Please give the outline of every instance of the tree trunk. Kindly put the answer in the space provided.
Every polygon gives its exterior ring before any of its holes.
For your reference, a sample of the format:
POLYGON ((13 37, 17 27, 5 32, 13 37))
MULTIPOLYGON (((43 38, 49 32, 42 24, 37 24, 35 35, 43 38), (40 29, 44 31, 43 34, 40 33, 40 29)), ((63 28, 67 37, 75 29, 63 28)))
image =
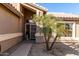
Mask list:
POLYGON ((46 39, 46 35, 44 35, 46 45, 46 49, 48 52, 49 48, 49 42, 47 38, 46 39))
POLYGON ((46 41, 46 46, 47 52, 49 49, 49 43, 50 42, 46 41))
POLYGON ((58 35, 56 35, 56 38, 55 36, 54 40, 51 45, 49 49, 50 50, 52 50, 52 46, 53 47, 55 42, 56 42, 58 35))

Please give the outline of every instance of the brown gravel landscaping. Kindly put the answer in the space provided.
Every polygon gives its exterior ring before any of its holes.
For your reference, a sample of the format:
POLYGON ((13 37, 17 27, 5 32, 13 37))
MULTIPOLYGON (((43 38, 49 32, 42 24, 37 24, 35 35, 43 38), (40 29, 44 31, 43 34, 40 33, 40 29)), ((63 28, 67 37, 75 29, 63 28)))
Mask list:
POLYGON ((45 47, 45 43, 38 43, 40 44, 37 43, 33 44, 33 45, 28 55, 29 56, 79 56, 79 44, 77 43, 73 45, 72 43, 66 43, 59 42, 55 43, 55 44, 52 49, 52 51, 46 51, 45 47))

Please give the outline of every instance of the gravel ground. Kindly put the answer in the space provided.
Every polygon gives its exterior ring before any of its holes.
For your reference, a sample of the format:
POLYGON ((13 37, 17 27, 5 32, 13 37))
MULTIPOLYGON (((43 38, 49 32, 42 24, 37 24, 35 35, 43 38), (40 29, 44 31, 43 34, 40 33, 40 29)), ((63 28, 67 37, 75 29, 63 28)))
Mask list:
POLYGON ((55 43, 51 51, 46 51, 45 47, 45 43, 38 43, 23 41, 25 42, 22 42, 16 45, 7 51, 6 50, 3 54, 1 53, 0 52, 1 57, 3 55, 9 55, 15 51, 19 46, 25 43, 33 43, 33 44, 28 55, 29 56, 79 56, 79 43, 73 44, 75 43, 65 43, 59 42, 55 43))
POLYGON ((28 55, 29 56, 79 56, 79 44, 77 43, 73 45, 74 44, 67 43, 57 42, 59 43, 55 43, 55 44, 52 49, 52 50, 48 52, 49 51, 46 51, 45 47, 45 43, 37 44, 33 44, 33 45, 28 55))

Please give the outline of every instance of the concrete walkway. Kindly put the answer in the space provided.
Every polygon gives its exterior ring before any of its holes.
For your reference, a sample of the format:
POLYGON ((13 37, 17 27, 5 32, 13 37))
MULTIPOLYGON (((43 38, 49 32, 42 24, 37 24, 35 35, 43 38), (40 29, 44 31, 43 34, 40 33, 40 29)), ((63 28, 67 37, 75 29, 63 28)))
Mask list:
POLYGON ((27 56, 32 46, 32 43, 28 43, 26 42, 25 44, 25 42, 21 44, 10 56, 27 56))

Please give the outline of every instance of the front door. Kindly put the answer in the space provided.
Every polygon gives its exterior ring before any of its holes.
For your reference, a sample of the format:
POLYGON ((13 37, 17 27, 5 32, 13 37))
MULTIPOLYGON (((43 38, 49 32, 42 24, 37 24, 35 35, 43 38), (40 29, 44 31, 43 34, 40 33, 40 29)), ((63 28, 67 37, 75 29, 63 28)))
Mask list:
POLYGON ((26 39, 29 40, 35 40, 36 27, 36 24, 30 23, 26 23, 25 27, 26 39))

